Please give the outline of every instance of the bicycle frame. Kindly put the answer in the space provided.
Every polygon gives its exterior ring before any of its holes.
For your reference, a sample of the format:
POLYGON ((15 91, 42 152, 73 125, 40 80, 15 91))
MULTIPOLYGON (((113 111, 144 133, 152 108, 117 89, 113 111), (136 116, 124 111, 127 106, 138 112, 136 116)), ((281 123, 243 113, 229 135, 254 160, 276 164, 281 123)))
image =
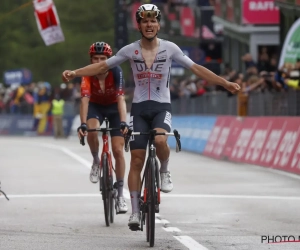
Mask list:
POLYGON ((125 151, 128 152, 129 148, 129 138, 133 135, 148 135, 148 155, 144 170, 143 177, 141 183, 141 188, 140 193, 144 187, 143 193, 143 197, 140 198, 140 210, 142 214, 141 223, 139 226, 135 225, 130 227, 131 230, 135 231, 139 230, 143 231, 143 226, 146 220, 146 234, 147 242, 150 242, 150 247, 154 247, 155 235, 155 213, 159 213, 160 195, 160 176, 158 164, 156 158, 155 135, 171 135, 175 136, 176 142, 176 152, 182 151, 181 150, 180 136, 177 130, 172 131, 175 133, 170 133, 156 132, 156 130, 151 130, 148 132, 134 132, 130 129, 125 137, 125 151), (149 193, 150 197, 147 197, 149 193))
MULTIPOLYGON (((109 168, 109 173, 110 177, 112 174, 112 170, 114 170, 112 163, 112 159, 110 150, 109 149, 108 131, 117 130, 117 128, 109 128, 108 125, 108 121, 106 117, 105 120, 106 127, 104 128, 88 129, 87 132, 102 132, 102 143, 103 141, 102 151, 100 157, 100 166, 101 166, 103 154, 106 153, 108 158, 109 168)), ((85 144, 84 137, 82 137, 80 141, 80 143, 84 146, 85 144)))
MULTIPOLYGON (((152 158, 155 162, 155 168, 154 170, 156 175, 156 179, 158 177, 156 171, 158 171, 158 167, 156 158, 156 154, 155 139, 156 131, 154 130, 150 130, 149 133, 149 141, 148 139, 149 144, 148 151, 148 155, 144 171, 143 176, 141 183, 141 188, 142 189, 147 171, 150 166, 150 161, 152 158)), ((158 204, 160 204, 160 184, 158 181, 157 184, 158 204)), ((143 199, 144 197, 143 202, 146 203, 147 201, 147 187, 145 187, 144 190, 143 195, 144 193, 143 199)), ((141 192, 142 190, 140 190, 140 191, 141 192)))
MULTIPOLYGON (((109 176, 112 176, 113 172, 112 174, 113 167, 112 162, 111 153, 109 149, 109 146, 108 135, 107 131, 103 131, 102 135, 102 139, 103 143, 101 156, 100 159, 100 165, 102 168, 102 162, 101 162, 103 158, 103 154, 107 154, 107 157, 109 166, 108 171, 109 169, 109 176)), ((108 122, 109 121, 105 120, 106 124, 106 129, 108 129, 108 122)))
MULTIPOLYGON (((129 150, 129 140, 132 135, 147 135, 149 136, 148 141, 148 146, 149 144, 148 151, 148 155, 144 172, 143 177, 141 184, 141 188, 142 188, 145 176, 146 171, 145 171, 148 166, 149 160, 154 159, 156 164, 157 163, 156 156, 155 137, 155 136, 159 135, 163 135, 174 136, 176 140, 176 152, 182 151, 181 150, 180 136, 177 130, 173 130, 173 133, 161 132, 156 132, 156 130, 151 130, 148 132, 134 132, 130 129, 125 137, 125 151, 128 152, 129 150)), ((159 195, 158 200, 160 204, 160 187, 159 182, 157 183, 159 190, 159 195)), ((144 195, 144 202, 146 201, 144 195)))
MULTIPOLYGON (((114 220, 114 206, 116 210, 116 207, 114 205, 116 198, 116 188, 117 188, 113 182, 114 178, 113 173, 114 170, 112 162, 112 156, 110 150, 108 138, 108 131, 119 130, 119 128, 108 128, 108 121, 106 117, 105 119, 106 127, 104 128, 88 129, 87 132, 102 132, 102 140, 103 142, 102 151, 100 156, 99 173, 100 191, 102 195, 102 199, 104 204, 104 210, 106 225, 109 226, 114 220), (110 224, 109 222, 110 219, 110 224)), ((83 136, 80 141, 81 145, 85 145, 83 136)), ((118 215, 118 210, 117 213, 118 215)))

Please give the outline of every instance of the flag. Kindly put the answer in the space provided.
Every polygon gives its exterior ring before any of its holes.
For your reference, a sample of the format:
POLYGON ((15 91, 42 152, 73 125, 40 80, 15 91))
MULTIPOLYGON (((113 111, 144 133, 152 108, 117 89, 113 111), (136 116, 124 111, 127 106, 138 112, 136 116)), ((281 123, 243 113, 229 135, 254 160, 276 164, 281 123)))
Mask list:
POLYGON ((210 30, 210 28, 205 25, 202 25, 202 38, 205 39, 215 39, 216 37, 214 33, 210 30))
POLYGON ((52 0, 33 0, 34 9, 34 13, 39 31, 42 38, 47 46, 64 41, 64 35, 60 26, 59 18, 57 13, 56 8, 52 0))

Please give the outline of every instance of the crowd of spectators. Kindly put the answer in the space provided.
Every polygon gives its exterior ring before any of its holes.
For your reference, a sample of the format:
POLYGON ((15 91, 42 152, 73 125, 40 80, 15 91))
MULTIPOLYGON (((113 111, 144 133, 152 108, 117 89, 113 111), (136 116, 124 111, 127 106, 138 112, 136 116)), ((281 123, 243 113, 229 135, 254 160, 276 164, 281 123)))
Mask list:
MULTIPOLYGON (((241 116, 246 116, 248 112, 249 100, 250 93, 271 93, 275 95, 278 93, 286 93, 300 89, 300 57, 295 64, 287 63, 283 65, 279 70, 278 67, 278 61, 277 54, 273 54, 269 52, 267 47, 262 47, 258 57, 257 63, 253 60, 252 56, 248 53, 242 56, 241 61, 245 66, 245 71, 243 72, 235 70, 231 66, 227 64, 221 74, 221 77, 233 82, 240 84, 241 90, 238 96, 238 107, 237 114, 241 116)), ((173 78, 170 88, 171 92, 171 96, 173 100, 180 98, 184 98, 188 97, 192 98, 200 96, 207 93, 227 92, 229 98, 233 95, 221 86, 214 86, 201 79, 199 79, 193 75, 190 77, 173 78)))
POLYGON ((80 96, 80 83, 70 83, 66 84, 62 83, 61 85, 54 87, 50 83, 41 81, 37 83, 33 82, 27 85, 20 85, 6 86, 0 82, 0 114, 27 114, 35 116, 38 116, 40 112, 39 112, 38 108, 40 104, 47 103, 49 104, 49 109, 51 109, 51 105, 52 101, 55 97, 60 96, 65 102, 70 103, 74 106, 74 110, 79 110, 80 96))
MULTIPOLYGON (((241 85, 241 91, 238 95, 238 109, 237 114, 241 116, 247 115, 249 96, 251 93, 264 92, 273 93, 293 91, 299 89, 300 75, 300 57, 295 64, 286 64, 278 70, 277 65, 278 64, 276 54, 269 54, 267 47, 262 47, 256 63, 248 52, 240 59, 245 65, 245 72, 240 72, 233 69, 229 65, 225 65, 224 69, 221 74, 223 78, 237 83, 241 85)), ((55 95, 59 95, 67 102, 72 103, 76 114, 78 113, 80 101, 80 82, 74 82, 76 83, 62 84, 56 87, 52 87, 49 83, 45 82, 32 83, 26 86, 6 87, 0 83, 0 114, 31 114, 35 115, 39 112, 35 109, 35 105, 44 102, 51 102, 55 95)), ((229 98, 233 95, 220 86, 216 86, 196 77, 195 75, 187 75, 179 77, 172 77, 170 87, 171 99, 174 100, 184 98, 198 98, 208 93, 226 92, 229 98)), ((126 99, 129 104, 131 101, 133 87, 126 89, 126 99)))
MULTIPOLYGON (((241 90, 238 96, 238 106, 237 115, 244 116, 248 115, 249 97, 252 93, 285 93, 299 89, 300 77, 300 57, 295 64, 286 63, 278 70, 278 54, 266 47, 262 47, 259 52, 258 60, 254 61, 250 53, 243 55, 240 61, 244 63, 244 71, 237 71, 229 65, 225 64, 220 74, 223 78, 237 83, 241 85, 241 90)), ((36 108, 37 104, 44 102, 51 102, 56 95, 60 95, 62 99, 74 106, 75 113, 79 113, 80 95, 80 79, 73 83, 65 84, 63 83, 56 87, 51 86, 48 82, 34 82, 28 85, 12 86, 6 86, 0 83, 0 114, 33 114, 34 116, 39 113, 36 108)), ((202 79, 197 78, 195 75, 185 75, 183 76, 171 76, 170 86, 171 100, 193 98, 198 98, 204 95, 212 93, 225 92, 230 98, 232 94, 228 92, 223 88, 209 83, 202 79)), ((126 98, 129 105, 132 99, 134 84, 131 79, 127 81, 126 98)))

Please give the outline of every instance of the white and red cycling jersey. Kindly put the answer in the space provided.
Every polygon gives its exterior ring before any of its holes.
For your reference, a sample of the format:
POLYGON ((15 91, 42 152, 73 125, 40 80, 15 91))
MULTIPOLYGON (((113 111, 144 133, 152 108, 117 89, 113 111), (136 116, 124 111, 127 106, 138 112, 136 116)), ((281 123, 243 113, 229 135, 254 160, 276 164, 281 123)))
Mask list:
POLYGON ((149 69, 147 67, 144 59, 142 55, 142 49, 140 45, 140 40, 139 40, 128 45, 119 50, 113 57, 109 58, 106 62, 109 68, 112 68, 122 63, 127 60, 129 60, 131 65, 135 84, 133 103, 138 103, 150 100, 162 103, 170 103, 170 90, 169 90, 171 66, 173 60, 179 64, 186 68, 190 68, 195 63, 187 56, 186 56, 178 46, 172 42, 163 39, 159 39, 159 47, 153 63, 149 69))

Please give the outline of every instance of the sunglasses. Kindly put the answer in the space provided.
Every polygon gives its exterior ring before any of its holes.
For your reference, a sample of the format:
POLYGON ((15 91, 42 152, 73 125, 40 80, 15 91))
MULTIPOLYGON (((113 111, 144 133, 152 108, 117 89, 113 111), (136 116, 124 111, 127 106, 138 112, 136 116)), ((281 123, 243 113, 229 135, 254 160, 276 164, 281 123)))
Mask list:
POLYGON ((143 11, 139 12, 139 14, 140 18, 154 18, 158 17, 159 13, 158 11, 150 10, 146 10, 148 11, 143 11))

